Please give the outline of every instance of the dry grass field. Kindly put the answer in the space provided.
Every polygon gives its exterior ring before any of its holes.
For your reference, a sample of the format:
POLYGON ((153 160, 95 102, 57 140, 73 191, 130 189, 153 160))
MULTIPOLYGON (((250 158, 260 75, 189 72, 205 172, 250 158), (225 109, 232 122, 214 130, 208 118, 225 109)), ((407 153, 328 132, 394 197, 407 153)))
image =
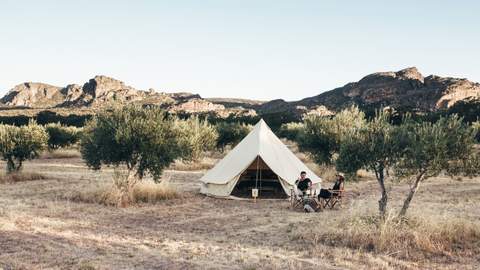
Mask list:
MULTIPOLYGON (((142 203, 123 208, 76 200, 78 194, 103 187, 112 181, 112 168, 96 172, 88 170, 77 155, 51 155, 25 164, 25 172, 44 175, 28 181, 5 181, 0 184, 0 269, 243 269, 480 269, 480 179, 452 180, 444 177, 427 181, 414 199, 408 224, 397 224, 393 222, 382 227, 375 220, 378 194, 376 182, 365 174, 360 182, 347 184, 348 199, 341 209, 309 214, 290 210, 288 201, 273 200, 253 202, 215 199, 198 194, 198 180, 205 171, 177 171, 182 167, 177 164, 174 170, 166 170, 164 177, 178 192, 177 198, 151 203, 142 203)), ((407 184, 391 184, 391 206, 397 207, 406 193, 407 184)))

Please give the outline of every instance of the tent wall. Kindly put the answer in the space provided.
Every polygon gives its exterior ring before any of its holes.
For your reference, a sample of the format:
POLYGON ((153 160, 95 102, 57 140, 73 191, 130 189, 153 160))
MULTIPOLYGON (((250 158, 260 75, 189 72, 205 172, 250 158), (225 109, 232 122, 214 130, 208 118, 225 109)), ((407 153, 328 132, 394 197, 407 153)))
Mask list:
POLYGON ((217 197, 229 197, 233 189, 236 185, 240 176, 240 174, 239 174, 226 184, 218 184, 206 183, 202 183, 200 191, 201 193, 217 197))

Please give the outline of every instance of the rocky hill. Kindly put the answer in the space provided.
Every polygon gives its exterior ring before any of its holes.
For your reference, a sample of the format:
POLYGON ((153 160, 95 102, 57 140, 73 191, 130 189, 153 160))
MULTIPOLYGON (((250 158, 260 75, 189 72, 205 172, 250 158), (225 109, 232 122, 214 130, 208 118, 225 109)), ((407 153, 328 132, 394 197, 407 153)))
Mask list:
POLYGON ((447 108, 459 101, 469 99, 476 99, 480 98, 480 84, 468 81, 467 79, 445 78, 433 75, 425 77, 414 67, 394 72, 382 72, 369 75, 356 82, 350 83, 340 87, 313 97, 303 99, 292 104, 301 105, 308 107, 323 105, 332 110, 337 110, 351 104, 374 107, 389 106, 396 108, 409 108, 421 111, 434 111, 447 108))
POLYGON ((63 88, 42 83, 27 82, 16 86, 7 93, 0 101, 4 107, 53 108, 85 108, 96 109, 112 102, 128 103, 134 102, 159 105, 173 112, 185 112, 189 113, 214 112, 222 116, 227 116, 231 114, 244 115, 273 115, 277 114, 292 115, 296 117, 306 114, 330 115, 348 106, 355 104, 361 107, 377 108, 387 106, 427 112, 448 108, 459 101, 474 99, 480 99, 480 84, 463 79, 436 76, 432 75, 425 77, 414 67, 410 67, 396 72, 381 72, 368 75, 357 82, 349 83, 344 86, 310 97, 297 101, 289 102, 279 99, 266 102, 245 99, 215 98, 205 99, 197 94, 185 93, 170 93, 158 92, 153 89, 146 90, 138 90, 118 80, 104 76, 97 76, 82 85, 71 84, 63 88))
POLYGON ((0 101, 4 107, 41 108, 47 109, 58 108, 83 108, 96 109, 112 103, 131 103, 152 104, 161 106, 173 112, 199 113, 202 112, 215 112, 223 117, 233 113, 238 114, 254 115, 255 111, 241 107, 235 108, 227 108, 221 104, 214 103, 202 98, 197 94, 183 92, 175 93, 156 92, 153 88, 146 91, 142 90, 138 90, 130 86, 125 85, 124 82, 105 76, 96 76, 82 85, 72 84, 65 87, 58 87, 42 83, 28 82, 16 86, 7 93, 0 101))

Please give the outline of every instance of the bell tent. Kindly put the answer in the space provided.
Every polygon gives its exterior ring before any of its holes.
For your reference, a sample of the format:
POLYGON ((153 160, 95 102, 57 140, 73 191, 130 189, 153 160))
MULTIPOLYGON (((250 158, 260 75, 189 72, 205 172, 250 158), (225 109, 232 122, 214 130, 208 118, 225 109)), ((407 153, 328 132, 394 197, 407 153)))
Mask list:
POLYGON ((258 196, 261 198, 287 198, 290 194, 290 190, 294 187, 296 179, 299 177, 301 171, 305 171, 312 182, 315 189, 320 189, 321 178, 316 175, 292 153, 272 131, 262 119, 257 123, 252 131, 220 161, 200 179, 201 183, 201 193, 217 197, 245 197, 250 198, 252 193, 252 189, 258 189, 258 196))

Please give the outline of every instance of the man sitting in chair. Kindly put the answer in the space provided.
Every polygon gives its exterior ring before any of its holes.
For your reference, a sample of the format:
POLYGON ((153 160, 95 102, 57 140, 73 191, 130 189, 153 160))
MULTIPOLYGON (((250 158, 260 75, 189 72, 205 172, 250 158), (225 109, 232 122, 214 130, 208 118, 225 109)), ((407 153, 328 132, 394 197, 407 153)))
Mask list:
POLYGON ((338 191, 343 189, 344 182, 344 178, 343 174, 339 173, 336 176, 336 181, 332 189, 321 189, 319 195, 318 194, 318 199, 328 199, 334 196, 338 195, 339 194, 334 191, 338 191))
POLYGON ((296 195, 299 196, 305 196, 308 190, 312 188, 312 181, 308 178, 306 177, 306 173, 307 172, 303 171, 300 173, 300 177, 295 181, 296 189, 296 195))

